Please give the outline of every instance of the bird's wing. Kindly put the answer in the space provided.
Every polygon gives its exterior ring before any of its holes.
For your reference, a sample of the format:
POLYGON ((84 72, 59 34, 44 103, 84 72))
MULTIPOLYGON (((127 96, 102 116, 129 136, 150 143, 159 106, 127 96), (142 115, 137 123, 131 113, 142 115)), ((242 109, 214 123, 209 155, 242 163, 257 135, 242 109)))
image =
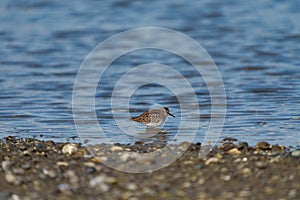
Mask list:
POLYGON ((145 112, 140 115, 136 117, 133 117, 132 120, 137 122, 146 123, 150 123, 149 113, 147 112, 145 112))

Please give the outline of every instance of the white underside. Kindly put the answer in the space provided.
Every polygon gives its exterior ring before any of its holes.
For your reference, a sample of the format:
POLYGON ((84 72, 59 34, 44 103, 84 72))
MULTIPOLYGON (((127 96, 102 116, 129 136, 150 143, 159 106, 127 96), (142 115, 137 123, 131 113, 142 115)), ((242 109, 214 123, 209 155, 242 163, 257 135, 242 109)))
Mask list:
POLYGON ((144 124, 151 127, 155 127, 160 126, 165 122, 162 121, 160 122, 151 122, 147 124, 144 124))

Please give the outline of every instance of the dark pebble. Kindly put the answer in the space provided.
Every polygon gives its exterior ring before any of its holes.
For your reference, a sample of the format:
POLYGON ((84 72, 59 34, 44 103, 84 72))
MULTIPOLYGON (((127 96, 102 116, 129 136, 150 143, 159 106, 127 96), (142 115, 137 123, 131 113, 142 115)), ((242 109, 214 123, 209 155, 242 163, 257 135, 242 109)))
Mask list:
POLYGON ((271 149, 273 153, 274 152, 276 153, 279 152, 283 152, 283 149, 278 145, 273 145, 271 149))
POLYGON ((229 137, 227 137, 223 139, 223 142, 234 142, 239 141, 235 138, 229 137))
POLYGON ((221 147, 220 145, 220 149, 224 150, 225 151, 229 151, 231 149, 236 147, 236 146, 234 143, 230 142, 225 142, 227 143, 223 143, 221 147))
POLYGON ((268 164, 265 162, 259 161, 255 163, 255 166, 260 169, 264 169, 267 168, 268 164))
POLYGON ((240 150, 247 149, 249 145, 248 144, 247 142, 242 142, 237 145, 238 150, 240 150))
POLYGON ((258 148, 262 150, 271 150, 271 147, 269 143, 265 142, 258 142, 257 145, 258 148))

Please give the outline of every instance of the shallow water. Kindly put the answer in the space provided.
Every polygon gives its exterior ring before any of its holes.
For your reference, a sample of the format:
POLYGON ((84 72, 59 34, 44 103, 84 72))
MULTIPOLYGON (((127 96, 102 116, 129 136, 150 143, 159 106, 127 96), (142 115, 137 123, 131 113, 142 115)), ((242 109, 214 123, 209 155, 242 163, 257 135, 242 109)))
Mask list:
MULTIPOLYGON (((137 27, 150 26, 164 27, 176 30, 188 35, 200 43, 207 51, 218 66, 224 81, 227 99, 227 114, 222 137, 228 136, 247 141, 252 144, 258 141, 266 140, 273 144, 277 143, 285 145, 299 146, 300 140, 300 58, 300 21, 300 3, 296 1, 288 1, 284 2, 272 0, 255 1, 244 3, 238 0, 220 1, 212 1, 208 0, 197 3, 193 1, 152 1, 151 5, 136 1, 73 1, 69 3, 51 0, 31 1, 0 1, 0 10, 0 138, 10 135, 25 137, 38 137, 42 134, 44 139, 65 140, 78 140, 72 113, 72 90, 77 71, 84 59, 94 47, 105 39, 121 31, 137 27)), ((188 78, 197 85, 197 95, 200 108, 200 125, 194 142, 202 141, 204 134, 207 129, 211 113, 211 106, 209 93, 203 81, 197 82, 194 73, 182 59, 168 53, 152 50, 145 50, 118 58, 112 65, 112 70, 108 70, 102 80, 105 84, 99 83, 96 93, 96 111, 98 119, 106 132, 106 136, 117 142, 130 143, 135 141, 132 137, 124 136, 114 121, 109 103, 113 86, 126 68, 152 62, 175 66, 188 78)), ((169 118, 165 124, 163 140, 172 139, 177 130, 181 115, 177 98, 167 89, 158 85, 148 85, 138 89, 130 100, 131 117, 137 115, 156 103, 168 106, 176 118, 169 118)), ((143 138, 145 142, 161 138, 143 138)), ((185 130, 188 136, 190 130, 185 130)))

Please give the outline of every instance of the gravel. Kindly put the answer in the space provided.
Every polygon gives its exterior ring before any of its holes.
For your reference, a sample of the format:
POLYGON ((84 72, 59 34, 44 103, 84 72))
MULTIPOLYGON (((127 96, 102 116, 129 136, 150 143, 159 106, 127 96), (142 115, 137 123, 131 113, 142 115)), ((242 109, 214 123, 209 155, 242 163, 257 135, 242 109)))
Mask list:
POLYGON ((199 156, 200 144, 190 144, 184 143, 167 147, 173 152, 184 149, 188 145, 188 149, 181 157, 171 164, 159 170, 146 173, 127 173, 115 170, 101 163, 116 158, 120 158, 120 162, 127 163, 151 163, 155 160, 141 157, 138 153, 152 152, 160 149, 164 145, 137 143, 133 145, 117 144, 118 145, 102 144, 93 146, 98 156, 94 157, 83 145, 75 143, 56 143, 52 141, 43 141, 31 138, 22 139, 9 136, 0 141, 0 199, 111 199, 300 199, 300 150, 292 151, 284 146, 276 145, 271 145, 267 142, 263 141, 254 146, 249 146, 247 142, 240 142, 233 138, 224 138, 219 145, 212 148, 209 154, 203 158, 199 156))

